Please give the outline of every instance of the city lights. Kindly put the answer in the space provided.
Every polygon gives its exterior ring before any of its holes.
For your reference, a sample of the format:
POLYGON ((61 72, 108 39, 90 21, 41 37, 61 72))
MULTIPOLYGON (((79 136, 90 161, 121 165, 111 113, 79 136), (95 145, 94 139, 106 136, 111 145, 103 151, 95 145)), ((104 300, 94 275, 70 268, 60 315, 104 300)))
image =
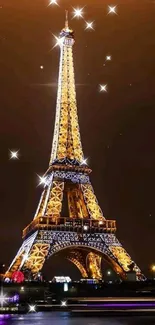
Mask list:
POLYGON ((24 292, 25 291, 24 287, 21 287, 20 291, 24 292))

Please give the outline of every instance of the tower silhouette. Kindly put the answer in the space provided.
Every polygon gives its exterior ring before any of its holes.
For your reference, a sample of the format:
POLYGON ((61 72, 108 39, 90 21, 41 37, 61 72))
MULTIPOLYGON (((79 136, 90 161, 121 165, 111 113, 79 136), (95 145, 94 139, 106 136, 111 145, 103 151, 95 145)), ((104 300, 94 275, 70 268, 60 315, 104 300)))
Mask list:
POLYGON ((63 255, 78 268, 84 278, 90 277, 100 279, 102 278, 101 263, 103 257, 122 278, 125 278, 128 271, 130 271, 130 265, 134 269, 139 280, 143 279, 143 275, 138 267, 131 259, 116 237, 116 224, 115 220, 107 220, 104 216, 96 198, 89 176, 91 172, 84 157, 82 148, 78 121, 73 59, 74 32, 69 28, 68 21, 68 16, 66 12, 65 26, 61 31, 60 36, 56 43, 60 46, 60 60, 57 99, 54 132, 52 148, 49 166, 44 176, 44 186, 40 200, 33 220, 23 231, 23 243, 5 275, 11 277, 14 272, 18 271, 22 271, 26 277, 28 273, 35 278, 42 269, 46 259, 63 250, 63 255))

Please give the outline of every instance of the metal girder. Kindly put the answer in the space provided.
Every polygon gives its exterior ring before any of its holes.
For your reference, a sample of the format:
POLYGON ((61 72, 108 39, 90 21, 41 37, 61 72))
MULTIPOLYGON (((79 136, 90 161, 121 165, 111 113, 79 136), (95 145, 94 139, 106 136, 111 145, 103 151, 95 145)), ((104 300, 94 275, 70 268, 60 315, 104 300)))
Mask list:
POLYGON ((72 250, 74 251, 69 251, 66 257, 66 258, 74 264, 79 270, 81 274, 82 278, 88 278, 88 275, 86 267, 85 255, 84 257, 82 251, 78 250, 72 250))
POLYGON ((51 165, 55 159, 61 160, 66 157, 68 158, 77 160, 79 162, 83 162, 83 155, 81 142, 78 121, 77 109, 75 88, 74 71, 73 59, 72 48, 73 42, 69 44, 69 43, 64 42, 60 48, 61 53, 60 55, 59 78, 57 99, 56 116, 53 141, 52 150, 50 161, 51 165))
POLYGON ((50 245, 48 244, 43 243, 35 242, 32 247, 28 256, 24 263, 23 268, 25 268, 31 270, 32 274, 35 274, 39 272, 42 268, 44 264, 46 256, 48 255, 48 253, 50 245))
MULTIPOLYGON (((112 253, 118 261, 119 263, 122 267, 125 272, 131 271, 130 270, 130 266, 131 266, 133 262, 130 256, 129 255, 122 246, 110 246, 109 248, 112 253)), ((137 275, 141 273, 141 272, 137 265, 134 264, 134 268, 133 269, 137 274, 137 275)))
POLYGON ((63 192, 64 188, 64 182, 54 180, 51 189, 50 194, 48 199, 46 208, 45 213, 45 215, 56 217, 59 217, 62 207, 63 192))
POLYGON ((83 194, 82 192, 79 184, 75 184, 74 186, 70 187, 69 188, 67 192, 68 196, 68 200, 69 216, 72 218, 81 218, 79 219, 85 218, 89 218, 89 217, 85 202, 84 201, 83 194))
POLYGON ((101 262, 101 256, 96 253, 92 252, 90 252, 89 254, 88 252, 87 259, 87 269, 91 278, 100 280, 102 279, 101 262))
POLYGON ((96 197, 94 193, 93 188, 91 184, 81 184, 81 188, 83 193, 84 199, 86 203, 87 208, 89 212, 90 218, 94 219, 99 220, 105 219, 103 215, 102 211, 99 205, 96 197))

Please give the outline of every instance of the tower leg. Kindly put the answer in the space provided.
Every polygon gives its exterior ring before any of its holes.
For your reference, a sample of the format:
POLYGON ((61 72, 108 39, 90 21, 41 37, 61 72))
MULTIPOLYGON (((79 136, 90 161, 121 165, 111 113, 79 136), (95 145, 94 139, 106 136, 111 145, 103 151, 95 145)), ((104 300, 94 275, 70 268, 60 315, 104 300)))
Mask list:
POLYGON ((49 250, 50 246, 50 244, 43 242, 39 242, 37 238, 37 233, 39 232, 36 232, 30 237, 24 241, 13 261, 5 275, 5 277, 7 277, 11 278, 11 277, 14 272, 19 270, 24 272, 24 270, 29 270, 33 276, 39 272, 42 268, 49 250))
POLYGON ((73 263, 79 270, 81 274, 82 278, 88 278, 88 273, 86 268, 85 257, 86 256, 83 256, 82 252, 81 252, 78 250, 73 250, 72 252, 71 250, 67 256, 67 259, 73 263))
POLYGON ((7 277, 11 278, 11 277, 14 271, 21 270, 22 267, 27 260, 29 255, 29 253, 32 247, 37 235, 37 232, 35 232, 35 233, 25 240, 24 240, 22 245, 17 253, 5 275, 5 277, 7 277))
POLYGON ((93 252, 89 252, 91 253, 88 253, 86 261, 87 261, 87 268, 89 275, 91 278, 100 280, 102 279, 101 262, 101 256, 93 252))

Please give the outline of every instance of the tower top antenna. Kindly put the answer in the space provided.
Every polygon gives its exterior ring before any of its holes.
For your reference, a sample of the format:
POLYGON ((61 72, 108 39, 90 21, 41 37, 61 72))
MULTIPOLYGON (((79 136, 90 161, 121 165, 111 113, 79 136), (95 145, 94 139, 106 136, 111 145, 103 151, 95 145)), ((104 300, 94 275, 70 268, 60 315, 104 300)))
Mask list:
POLYGON ((69 27, 68 22, 68 10, 65 10, 66 15, 65 16, 65 29, 67 29, 69 27))

